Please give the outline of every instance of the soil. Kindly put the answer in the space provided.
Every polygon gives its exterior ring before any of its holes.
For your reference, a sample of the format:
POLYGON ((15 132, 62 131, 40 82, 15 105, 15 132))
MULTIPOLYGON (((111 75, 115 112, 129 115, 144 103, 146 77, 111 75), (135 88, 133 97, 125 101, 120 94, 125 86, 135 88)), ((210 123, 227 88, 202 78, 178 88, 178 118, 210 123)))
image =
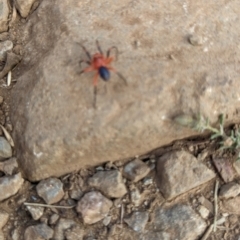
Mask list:
MULTIPOLYGON (((57 213, 60 217, 73 219, 81 225, 84 230, 84 239, 94 239, 94 235, 99 237, 96 239, 137 239, 127 225, 123 221, 121 216, 122 212, 121 208, 113 207, 109 215, 112 217, 110 226, 105 227, 101 222, 89 226, 83 224, 75 209, 54 209, 46 208, 43 216, 41 217, 40 222, 47 222, 50 217, 53 213, 57 213), (116 228, 114 233, 111 232, 116 228)), ((36 183, 25 181, 24 185, 16 195, 0 203, 0 208, 10 213, 10 218, 7 224, 3 229, 6 239, 13 239, 13 233, 20 236, 16 239, 22 239, 26 227, 37 223, 33 220, 23 203, 39 198, 36 192, 36 183)), ((219 174, 212 163, 212 156, 219 155, 217 142, 209 140, 209 136, 196 136, 194 139, 180 140, 168 146, 162 147, 144 156, 138 157, 147 163, 152 159, 156 159, 164 153, 177 149, 184 149, 191 152, 196 158, 202 152, 206 152, 205 164, 217 173, 218 178, 220 185, 224 183, 219 174)), ((129 215, 133 209, 152 211, 156 205, 160 205, 165 202, 157 187, 155 179, 155 170, 148 176, 153 176, 154 180, 153 183, 144 187, 140 181, 136 185, 140 191, 145 193, 144 201, 138 208, 134 208, 128 194, 123 201, 126 207, 124 216, 129 215)), ((215 179, 208 183, 182 195, 171 201, 170 204, 185 202, 190 204, 197 213, 198 201, 200 196, 205 196, 209 201, 214 202, 214 193, 215 179)), ((227 220, 222 228, 218 228, 216 232, 212 232, 208 239, 217 239, 232 240, 237 239, 240 234, 239 216, 232 214, 227 220)), ((0 83, 0 95, 5 99, 0 109, 5 117, 5 126, 9 119, 9 109, 11 109, 11 101, 14 101, 14 96, 11 95, 11 91, 14 86, 14 80, 17 80, 17 75, 24 70, 17 67, 13 70, 13 81, 10 87, 5 87, 6 76, 0 83)), ((58 205, 68 205, 69 201, 67 191, 73 182, 82 179, 83 183, 96 172, 96 168, 89 168, 91 169, 80 170, 62 177, 61 179, 64 184, 65 197, 58 205)), ((25 20, 19 18, 9 30, 9 39, 13 41, 14 45, 21 44, 24 50, 24 43, 20 41, 22 32, 19 31, 25 20)), ((225 152, 221 152, 222 156, 228 156, 231 160, 235 157, 233 153, 225 152)), ((117 162, 113 164, 121 170, 124 162, 117 162)), ((213 220, 213 214, 207 220, 208 225, 212 224, 213 220)), ((88 192, 88 188, 84 183, 83 190, 88 192)), ((234 181, 240 183, 240 178, 236 177, 234 181)), ((102 164, 103 169, 106 169, 106 165, 102 164)), ((129 189, 131 183, 127 182, 129 189)), ((203 237, 199 235, 199 240, 203 237)))

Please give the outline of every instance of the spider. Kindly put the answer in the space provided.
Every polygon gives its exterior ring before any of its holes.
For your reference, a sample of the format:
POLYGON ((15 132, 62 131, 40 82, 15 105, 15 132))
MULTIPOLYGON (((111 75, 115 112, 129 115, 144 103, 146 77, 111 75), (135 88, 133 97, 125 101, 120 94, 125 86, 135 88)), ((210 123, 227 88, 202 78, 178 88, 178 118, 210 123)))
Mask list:
POLYGON ((118 54, 118 48, 115 46, 110 47, 107 51, 106 55, 105 57, 97 39, 96 44, 97 48, 99 52, 95 53, 92 57, 90 54, 84 46, 80 44, 86 54, 88 58, 88 60, 81 60, 79 64, 83 63, 83 62, 89 65, 89 66, 84 69, 79 73, 81 74, 87 72, 96 71, 93 82, 94 90, 94 100, 93 104, 94 108, 96 108, 97 88, 98 80, 99 75, 101 79, 106 82, 110 80, 110 71, 112 71, 116 73, 124 82, 127 85, 126 79, 117 71, 111 66, 110 65, 114 58, 110 56, 111 51, 114 50, 116 51, 116 55, 115 59, 117 60, 118 54))

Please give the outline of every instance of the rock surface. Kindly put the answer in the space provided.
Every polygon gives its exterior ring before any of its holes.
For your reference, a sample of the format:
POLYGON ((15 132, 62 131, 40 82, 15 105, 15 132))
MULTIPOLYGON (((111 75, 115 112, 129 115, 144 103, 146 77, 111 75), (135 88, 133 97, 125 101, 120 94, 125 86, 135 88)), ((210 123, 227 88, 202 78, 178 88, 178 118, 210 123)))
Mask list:
POLYGON ((0 33, 3 32, 7 31, 8 29, 8 24, 9 18, 8 20, 9 10, 9 4, 7 0, 1 0, 0 3, 0 33))
POLYGON ((205 231, 206 225, 206 224, 189 206, 185 205, 175 205, 175 206, 164 209, 161 207, 156 208, 154 215, 153 224, 156 229, 161 230, 164 232, 168 233, 170 235, 170 239, 179 239, 184 240, 195 239, 205 231))
POLYGON ((76 222, 75 221, 71 219, 67 219, 61 218, 58 222, 55 228, 54 237, 55 240, 63 240, 67 239, 65 237, 65 231, 76 225, 76 222))
POLYGON ((14 137, 17 147, 17 157, 26 178, 36 181, 51 176, 59 176, 85 166, 139 155, 179 138, 183 138, 196 133, 191 130, 180 126, 170 120, 181 113, 193 115, 200 113, 215 122, 219 113, 227 113, 230 120, 239 119, 239 97, 236 89, 240 88, 238 67, 240 58, 240 49, 236 47, 240 33, 235 29, 239 22, 239 9, 234 1, 227 2, 223 0, 210 3, 205 0, 200 5, 196 1, 183 4, 176 0, 152 1, 132 1, 124 0, 117 3, 100 1, 97 3, 93 1, 80 2, 73 0, 66 1, 44 0, 33 14, 24 31, 23 41, 26 43, 25 56, 18 68, 20 75, 13 92, 12 118, 14 127, 14 137), (79 60, 86 59, 85 51, 76 43, 83 43, 92 54, 97 51, 95 44, 97 38, 105 51, 114 44, 119 50, 119 60, 112 65, 127 78, 127 86, 113 73, 110 81, 106 83, 100 81, 98 85, 97 108, 93 109, 93 89, 92 85, 93 73, 80 74, 79 60), (199 35, 203 40, 200 46, 193 46, 189 41, 189 36, 197 40, 199 35), (209 21, 206 16, 214 16, 214 21, 209 21))
POLYGON ((81 213, 83 219, 86 224, 92 224, 97 222, 103 219, 106 217, 109 211, 112 206, 112 201, 103 196, 100 192, 92 191, 93 192, 86 193, 80 201, 78 202, 77 209, 78 212, 81 213))
POLYGON ((236 183, 232 182, 227 184, 226 184, 222 186, 219 193, 219 197, 227 199, 230 198, 235 197, 240 194, 240 185, 236 183))
POLYGON ((30 12, 32 6, 36 0, 15 0, 15 6, 19 12, 22 17, 25 18, 27 17, 30 12))
POLYGON ((59 201, 63 198, 64 195, 63 186, 62 182, 59 179, 55 178, 48 178, 50 179, 42 180, 37 186, 37 192, 40 197, 42 197, 47 204, 51 204, 55 203, 59 201))
POLYGON ((159 188, 163 194, 166 199, 171 199, 191 189, 209 181, 215 177, 215 174, 203 164, 197 161, 195 157, 187 152, 183 151, 174 151, 167 153, 160 157, 157 163, 157 176, 159 188))
POLYGON ((124 196, 127 192, 127 190, 126 186, 123 181, 123 179, 121 173, 117 170, 112 170, 108 171, 100 171, 95 174, 89 179, 88 183, 91 187, 95 187, 96 188, 102 192, 107 196, 111 198, 120 198, 124 196))
POLYGON ((50 227, 43 223, 44 224, 40 224, 33 226, 29 226, 26 230, 24 234, 24 240, 47 240, 52 238, 54 232, 50 227))
POLYGON ((12 149, 9 143, 4 137, 0 137, 0 160, 7 159, 5 158, 10 158, 12 155, 12 149))
POLYGON ((134 231, 138 232, 142 232, 144 229, 147 223, 149 218, 149 214, 146 212, 133 212, 129 218, 124 219, 124 220, 134 231))
POLYGON ((0 197, 0 201, 1 201, 8 198, 9 197, 17 193, 21 187, 24 181, 24 179, 22 178, 20 173, 19 173, 12 176, 5 176, 0 178, 0 193, 1 191, 0 197))

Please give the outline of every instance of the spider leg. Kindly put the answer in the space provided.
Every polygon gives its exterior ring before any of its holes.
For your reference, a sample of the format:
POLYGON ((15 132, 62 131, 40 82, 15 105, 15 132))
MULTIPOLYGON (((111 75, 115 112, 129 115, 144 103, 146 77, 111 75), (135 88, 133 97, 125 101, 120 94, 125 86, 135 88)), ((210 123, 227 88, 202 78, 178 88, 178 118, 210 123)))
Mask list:
POLYGON ((117 61, 118 57, 118 48, 115 46, 113 46, 107 50, 107 58, 109 58, 111 51, 115 49, 115 58, 117 61))
POLYGON ((128 85, 126 79, 125 78, 120 72, 116 71, 117 70, 112 67, 108 67, 109 70, 111 70, 117 74, 120 79, 122 79, 125 85, 128 85))
POLYGON ((90 61, 91 61, 91 54, 89 52, 82 44, 78 43, 77 44, 81 46, 87 56, 90 61))
POLYGON ((91 62, 86 60, 80 60, 79 63, 80 67, 82 63, 87 63, 85 64, 91 65, 91 62))
POLYGON ((80 74, 84 73, 85 72, 90 72, 96 70, 91 66, 90 66, 86 68, 81 71, 80 74))
POLYGON ((96 110, 97 95, 97 90, 98 76, 98 72, 97 72, 94 77, 93 86, 94 84, 94 97, 93 106, 96 110))
POLYGON ((103 56, 103 53, 99 43, 97 39, 96 42, 97 48, 101 55, 102 54, 103 56))

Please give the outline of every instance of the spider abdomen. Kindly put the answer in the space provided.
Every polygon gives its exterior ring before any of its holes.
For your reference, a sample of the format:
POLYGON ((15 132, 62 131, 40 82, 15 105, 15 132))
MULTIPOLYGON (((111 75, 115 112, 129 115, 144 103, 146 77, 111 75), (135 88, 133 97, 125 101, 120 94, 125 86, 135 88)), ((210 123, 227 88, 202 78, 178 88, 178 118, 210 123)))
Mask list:
POLYGON ((101 78, 105 81, 108 81, 110 78, 110 73, 108 69, 106 67, 102 66, 103 67, 100 67, 98 71, 99 71, 99 74, 101 78))

